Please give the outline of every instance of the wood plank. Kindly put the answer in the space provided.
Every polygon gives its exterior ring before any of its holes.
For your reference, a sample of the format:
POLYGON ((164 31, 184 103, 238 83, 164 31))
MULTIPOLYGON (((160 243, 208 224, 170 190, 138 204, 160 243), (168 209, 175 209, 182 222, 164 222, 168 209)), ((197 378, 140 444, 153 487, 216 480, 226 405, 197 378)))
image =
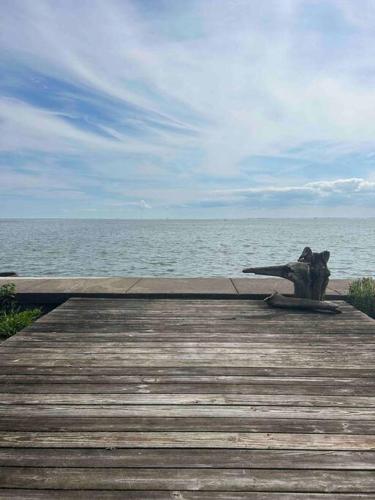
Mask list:
POLYGON ((364 435, 316 434, 265 433, 213 432, 76 432, 7 432, 1 431, 0 436, 0 447, 34 447, 41 448, 45 447, 80 448, 148 448, 242 448, 265 449, 328 450, 352 450, 375 451, 375 436, 364 435))
MULTIPOLYGON (((163 384, 153 383, 121 383, 115 383, 112 377, 111 382, 102 384, 88 383, 73 383, 68 379, 65 384, 61 379, 58 383, 43 384, 39 382, 33 383, 29 380, 26 384, 16 383, 9 380, 4 384, 0 384, 0 393, 17 394, 120 394, 168 394, 172 396, 187 394, 197 394, 198 400, 201 394, 234 395, 273 395, 277 396, 284 395, 288 396, 285 400, 290 401, 289 396, 293 396, 302 402, 306 400, 298 396, 316 396, 317 398, 331 396, 351 396, 351 399, 344 398, 341 404, 348 406, 355 404, 362 406, 375 406, 375 385, 322 385, 317 385, 304 382, 297 382, 293 384, 279 384, 275 383, 261 384, 233 384, 216 382, 208 383, 191 382, 187 383, 167 383, 163 384)), ((244 403, 244 399, 233 398, 232 400, 227 399, 231 404, 236 400, 244 403)), ((324 400, 329 401, 330 405, 336 405, 338 400, 331 400, 324 400)), ((6 403, 2 400, 0 395, 0 403, 6 403)))
POLYGON ((353 352, 345 354, 337 352, 319 352, 297 353, 279 352, 275 349, 275 352, 265 352, 242 354, 227 354, 223 357, 219 352, 215 354, 186 354, 176 353, 152 355, 130 353, 114 355, 85 355, 73 354, 62 356, 46 356, 36 354, 19 356, 3 354, 0 355, 0 361, 3 366, 24 366, 36 365, 46 367, 68 366, 75 367, 119 367, 123 366, 134 367, 173 367, 177 366, 196 367, 206 366, 219 367, 267 367, 271 366, 283 368, 287 367, 294 368, 359 368, 375 370, 375 359, 371 352, 361 352, 353 356, 353 352))
MULTIPOLYGON (((212 318, 207 316, 200 318, 170 318, 172 317, 161 318, 157 320, 153 317, 125 318, 108 317, 100 321, 100 319, 85 319, 79 314, 70 318, 63 314, 60 316, 42 316, 37 323, 38 327, 50 327, 54 325, 64 325, 73 323, 79 327, 99 325, 105 327, 107 326, 118 325, 129 328, 134 327, 143 329, 167 326, 180 328, 189 327, 201 327, 203 332, 208 326, 215 327, 220 331, 221 327, 235 331, 239 329, 245 329, 249 326, 262 326, 266 320, 268 328, 281 326, 285 325, 285 319, 281 316, 275 316, 271 319, 267 314, 262 317, 242 317, 212 318)), ((321 318, 311 317, 307 316, 296 317, 290 316, 287 320, 287 325, 290 329, 294 327, 300 328, 304 326, 325 328, 334 327, 348 328, 360 318, 348 317, 338 319, 328 318, 321 318)), ((374 325, 370 324, 371 332, 374 325)))
POLYGON ((108 467, 139 468, 147 467, 172 468, 240 468, 263 469, 322 469, 375 470, 375 452, 363 451, 324 451, 223 449, 217 454, 217 450, 203 449, 159 449, 155 448, 135 449, 97 449, 85 448, 81 449, 43 448, 0 448, 0 466, 25 467, 80 467, 101 468, 108 467))
MULTIPOLYGON (((262 300, 256 300, 236 298, 227 300, 225 299, 204 299, 194 298, 190 299, 170 298, 154 298, 140 297, 139 299, 129 298, 116 298, 112 299, 98 298, 91 298, 85 299, 77 297, 69 300, 62 304, 59 308, 61 310, 92 309, 92 304, 95 299, 95 310, 111 309, 131 311, 162 312, 166 310, 179 311, 183 312, 187 310, 194 312, 202 309, 210 311, 215 311, 228 309, 231 310, 235 309, 246 310, 250 309, 263 310, 268 310, 269 306, 262 300)), ((357 313, 358 311, 344 300, 335 300, 332 302, 338 305, 344 310, 351 313, 357 313)), ((296 314, 301 314, 301 310, 289 311, 296 314)))
MULTIPOLYGON (((268 347, 252 347, 248 349, 214 348, 143 348, 139 347, 130 349, 124 348, 112 351, 104 350, 90 350, 86 352, 81 352, 78 350, 71 352, 64 349, 2 349, 0 359, 25 358, 29 357, 36 360, 47 356, 54 359, 66 359, 64 358, 76 359, 95 358, 100 357, 104 359, 118 359, 155 357, 163 359, 163 357, 175 357, 203 359, 215 359, 215 356, 223 355, 223 357, 229 356, 234 359, 248 359, 252 356, 254 359, 278 355, 281 357, 292 358, 296 356, 308 356, 314 359, 314 356, 337 359, 349 357, 353 357, 353 347, 340 349, 324 347, 297 347, 285 349, 270 346, 268 347)), ((374 355, 365 345, 356 349, 355 357, 361 359, 372 359, 374 355)))
POLYGON ((324 492, 375 492, 375 473, 368 471, 298 470, 253 469, 168 469, 129 469, 107 468, 103 469, 71 468, 56 469, 52 468, 23 467, 3 467, 0 471, 0 485, 7 488, 64 489, 84 489, 88 488, 99 489, 124 490, 141 489, 170 490, 180 489, 185 490, 209 490, 214 491, 222 489, 235 491, 264 490, 279 492, 299 491, 324 492))
POLYGON ((59 333, 64 334, 68 337, 71 332, 75 335, 92 334, 99 334, 104 335, 108 333, 112 334, 123 335, 129 333, 146 335, 148 334, 174 336, 178 338, 185 335, 194 335, 202 338, 207 333, 207 338, 216 334, 223 335, 256 335, 263 334, 267 335, 276 334, 297 334, 312 335, 317 334, 325 336, 328 334, 337 335, 374 335, 374 329, 372 323, 369 328, 367 324, 356 320, 343 326, 342 324, 322 325, 318 328, 315 328, 309 324, 303 325, 293 325, 286 322, 280 325, 272 325, 266 322, 260 327, 248 321, 246 326, 241 325, 232 331, 227 328, 219 328, 207 323, 206 327, 198 328, 192 326, 188 329, 179 327, 178 325, 169 327, 164 329, 162 324, 154 324, 148 328, 131 328, 113 324, 106 326, 105 322, 92 324, 75 322, 67 325, 62 325, 59 323, 42 323, 38 321, 23 331, 26 334, 32 334, 55 333, 59 329, 59 333))
MULTIPOLYGON (((115 393, 118 385, 121 392, 123 386, 134 385, 145 385, 151 392, 156 385, 155 391, 159 392, 157 386, 174 388, 177 384, 183 387, 186 383, 190 387, 203 387, 209 389, 212 385, 225 392, 235 388, 241 392, 243 384, 246 390, 256 387, 263 388, 267 386, 276 387, 302 387, 317 388, 325 394, 324 390, 347 388, 360 391, 364 389, 371 391, 371 395, 375 394, 375 378, 353 377, 349 378, 309 376, 301 377, 279 376, 213 375, 201 375, 197 374, 187 375, 170 374, 154 375, 101 375, 91 374, 83 375, 63 374, 49 375, 47 381, 45 376, 32 373, 0 375, 0 391, 9 392, 28 392, 28 386, 38 385, 41 392, 49 392, 49 387, 53 385, 53 390, 59 391, 59 385, 67 385, 74 390, 74 384, 80 385, 79 391, 86 392, 87 385, 98 385, 97 389, 93 388, 87 388, 88 391, 102 390, 107 393, 106 387, 113 386, 115 393)), ((65 392, 65 388, 61 388, 61 392, 65 392)))
POLYGON ((215 367, 201 366, 197 367, 187 366, 161 367, 135 367, 123 366, 112 367, 101 366, 99 371, 97 367, 83 366, 76 367, 66 366, 49 366, 29 365, 17 366, 0 364, 0 374, 7 375, 29 375, 33 374, 43 376, 68 376, 80 374, 89 377, 98 376, 98 374, 105 376, 121 376, 130 375, 149 376, 156 377, 160 375, 177 376, 242 376, 261 376, 270 377, 274 376, 285 377, 313 377, 320 376, 332 378, 334 381, 336 377, 352 377, 359 378, 363 380, 373 379, 375 376, 375 370, 364 368, 309 368, 303 367, 299 368, 287 367, 215 367))
MULTIPOLYGON (((1 352, 9 354, 39 352, 45 353, 54 352, 76 353, 80 354, 87 353, 114 353, 123 351, 127 351, 136 353, 145 352, 151 353, 180 351, 181 352, 194 352, 198 350, 205 352, 214 352, 218 350, 225 353, 243 353, 251 352, 255 350, 279 349, 304 350, 321 350, 332 349, 345 352, 351 349, 357 349, 357 342, 347 342, 343 341, 337 344, 317 343, 311 341, 306 343, 280 341, 268 342, 264 343, 260 342, 224 342, 193 342, 189 341, 183 342, 144 342, 140 343, 130 342, 62 342, 55 341, 51 342, 29 342, 25 340, 11 343, 7 343, 2 347, 1 352)), ((374 342, 362 342, 360 350, 375 350, 375 335, 374 342)))
MULTIPOLYGON (((172 311, 165 311, 159 314, 151 314, 146 311, 137 311, 137 313, 128 313, 124 311, 104 311, 86 310, 66 311, 57 309, 46 316, 41 317, 39 323, 57 323, 77 320, 81 323, 104 323, 108 318, 113 321, 115 320, 121 323, 140 323, 143 318, 146 323, 153 322, 157 324, 165 321, 170 323, 187 324, 202 323, 206 320, 211 323, 215 321, 219 322, 228 323, 234 320, 240 324, 245 322, 249 323, 265 321, 272 323, 277 322, 281 322, 285 314, 276 309, 270 309, 261 311, 253 309, 244 311, 232 309, 218 313, 207 310, 203 310, 199 312, 193 310, 190 312, 186 311, 182 314, 177 314, 172 311)), ((288 322, 302 324, 306 324, 311 320, 314 324, 321 321, 325 324, 333 324, 337 321, 341 324, 353 323, 361 319, 360 313, 350 314, 344 312, 339 316, 334 316, 330 314, 309 313, 307 310, 301 313, 287 312, 288 316, 288 322)), ((370 328, 374 325, 369 323, 370 328)))
POLYGON ((44 335, 40 334, 21 333, 8 339, 2 348, 7 349, 21 347, 40 348, 51 348, 78 349, 82 347, 112 348, 135 347, 139 344, 139 347, 206 347, 210 348, 221 347, 268 347, 270 343, 274 346, 286 346, 291 345, 295 347, 306 344, 313 346, 345 346, 363 344, 373 346, 375 342, 375 335, 359 334, 323 334, 307 335, 303 333, 295 334, 269 334, 261 332, 257 335, 240 334, 232 335, 213 334, 206 337, 204 333, 200 336, 183 337, 169 336, 162 334, 147 335, 131 333, 120 336, 101 336, 97 337, 89 335, 75 337, 71 335, 67 336, 51 334, 44 335))
POLYGON ((318 321, 314 324, 310 322, 304 324, 281 321, 277 323, 268 322, 246 322, 239 324, 235 321, 219 324, 213 321, 187 325, 181 324, 170 324, 163 322, 146 324, 142 322, 136 325, 122 324, 117 321, 109 322, 80 323, 75 321, 63 323, 51 322, 47 323, 38 321, 24 331, 30 334, 48 332, 78 335, 98 333, 105 334, 126 334, 127 332, 147 334, 173 334, 177 337, 196 334, 201 337, 206 334, 237 334, 258 335, 260 330, 266 333, 278 333, 287 334, 300 333, 313 335, 318 331, 322 334, 374 334, 375 328, 371 323, 369 327, 357 321, 333 324, 322 324, 318 321))
MULTIPOLYGON (((78 310, 90 317, 94 317, 101 314, 114 314, 132 317, 142 314, 146 317, 151 316, 156 317, 170 315, 172 318, 177 317, 187 317, 192 318, 199 317, 206 313, 210 317, 225 317, 229 314, 236 314, 241 317, 245 315, 268 315, 271 317, 278 317, 287 315, 293 318, 298 317, 302 319, 308 317, 317 318, 321 316, 325 319, 332 319, 331 314, 325 314, 321 312, 292 309, 287 311, 274 309, 258 300, 251 303, 241 303, 237 301, 228 302, 225 304, 215 304, 213 300, 204 305, 189 304, 182 301, 170 304, 165 300, 157 305, 151 303, 145 304, 136 304, 132 306, 123 301, 118 304, 104 306, 100 303, 96 302, 96 306, 94 310, 90 305, 78 304, 67 306, 62 306, 51 311, 51 314, 59 314, 63 312, 69 315, 75 314, 78 310)), ((340 319, 359 317, 366 318, 362 313, 348 304, 344 301, 333 302, 339 307, 343 314, 340 319)))
POLYGON ((29 405, 1 404, 0 409, 0 417, 9 417, 22 415, 30 417, 51 417, 55 416, 66 417, 167 417, 236 417, 282 419, 280 418, 299 419, 344 420, 359 420, 363 421, 375 419, 375 408, 333 407, 319 407, 263 406, 247 406, 235 405, 229 406, 207 405, 78 405, 50 405, 29 405))
POLYGON ((169 354, 181 354, 186 355, 190 354, 205 355, 207 354, 238 355, 274 354, 276 350, 282 355, 286 354, 290 355, 307 354, 311 353, 312 355, 321 353, 329 355, 336 354, 341 354, 347 357, 355 348, 357 354, 363 356, 372 352, 373 357, 374 353, 375 344, 365 344, 358 348, 355 344, 349 344, 338 346, 320 346, 303 344, 299 346, 293 345, 282 346, 271 344, 256 344, 249 346, 229 346, 206 347, 198 345, 193 347, 182 345, 171 347, 165 347, 163 344, 157 347, 139 346, 128 346, 124 345, 115 347, 97 347, 91 344, 85 347, 69 349, 62 347, 51 348, 35 347, 28 347, 24 346, 16 348, 5 345, 1 350, 1 354, 8 356, 38 356, 43 355, 52 356, 56 358, 84 355, 96 355, 109 356, 113 354, 124 356, 139 355, 144 354, 153 356, 169 354))
MULTIPOLYGON (((295 493, 291 492, 285 493, 260 492, 248 491, 244 492, 224 491, 188 491, 184 490, 160 491, 148 490, 126 491, 126 499, 131 500, 237 500, 343 500, 373 500, 373 495, 364 493, 347 494, 343 493, 295 493)), ((40 490, 18 489, 7 489, 5 490, 0 490, 0 499, 3 500, 71 500, 82 499, 93 500, 124 499, 124 491, 94 490, 40 490)))
POLYGON ((72 394, 66 393, 59 394, 47 393, 35 393, 29 394, 19 393, 1 393, 0 403, 4 405, 61 405, 65 404, 72 405, 174 405, 222 405, 275 406, 312 407, 316 408, 323 407, 370 408, 375 408, 375 397, 345 396, 316 396, 276 394, 269 395, 251 394, 199 394, 195 393, 177 394, 153 394, 149 393, 143 394, 124 394, 120 393, 110 394, 88 394, 76 393, 72 394))
POLYGON ((267 322, 260 328, 256 328, 249 322, 246 327, 237 329, 233 332, 216 328, 204 329, 191 328, 182 330, 177 327, 168 329, 158 328, 139 329, 110 326, 102 324, 85 325, 79 329, 79 324, 67 325, 65 329, 60 329, 58 337, 56 333, 55 324, 51 326, 37 321, 31 326, 19 333, 17 337, 12 337, 5 342, 9 343, 16 338, 41 339, 50 339, 55 338, 61 340, 78 341, 94 338, 100 338, 104 340, 135 340, 139 338, 152 341, 164 338, 172 341, 181 340, 200 340, 210 341, 217 338, 220 342, 228 339, 242 341, 252 341, 257 338, 265 339, 274 337, 285 338, 292 337, 313 340, 317 334, 317 339, 323 339, 332 338, 336 340, 340 337, 344 340, 353 336, 368 338, 374 336, 374 329, 369 329, 364 323, 356 321, 350 324, 348 328, 332 325, 328 328, 312 328, 308 325, 301 327, 289 325, 287 321, 283 326, 269 327, 267 322))
POLYGON ((256 432, 260 433, 269 432, 296 433, 355 434, 370 435, 375 433, 375 420, 323 419, 293 418, 220 417, 112 417, 51 416, 43 416, 38 417, 20 416, 4 417, 0 418, 0 430, 7 431, 49 431, 54 432, 69 431, 79 432, 84 431, 110 431, 114 432, 125 431, 179 431, 208 432, 217 431, 256 432))
MULTIPOLYGON (((182 316, 177 316, 172 314, 154 315, 129 315, 125 313, 113 313, 109 314, 106 312, 100 313, 92 311, 85 313, 81 311, 72 313, 61 311, 53 312, 48 315, 41 317, 37 323, 42 324, 55 323, 59 324, 77 321, 81 324, 109 323, 116 322, 123 325, 159 324, 164 323, 171 325, 192 325, 209 323, 221 325, 225 326, 230 325, 236 326, 252 324, 259 324, 265 321, 270 325, 283 323, 283 316, 271 309, 260 313, 256 311, 243 313, 236 313, 232 311, 225 314, 208 315, 203 312, 200 315, 195 313, 191 315, 187 313, 182 316)), ((359 316, 349 316, 344 313, 344 315, 336 316, 334 320, 331 315, 321 319, 314 315, 305 314, 302 315, 292 314, 288 317, 288 323, 292 325, 304 325, 311 324, 315 325, 322 322, 325 325, 337 324, 344 326, 359 320, 359 316)))
MULTIPOLYGON (((207 310, 211 312, 236 309, 243 310, 255 309, 261 311, 269 310, 269 306, 263 300, 252 300, 239 298, 228 300, 223 299, 215 300, 209 299, 201 300, 196 298, 189 300, 174 299, 172 298, 167 299, 147 298, 142 297, 138 300, 129 298, 123 299, 95 299, 95 311, 105 310, 109 309, 125 311, 133 311, 158 312, 162 313, 170 310, 174 312, 179 311, 183 313, 186 311, 195 312, 202 310, 207 310)), ((92 309, 93 299, 83 300, 77 298, 65 302, 58 310, 92 309)), ((344 300, 337 300, 332 302, 336 304, 343 310, 348 313, 355 314, 360 312, 344 300)), ((299 310, 291 310, 290 314, 305 314, 299 310)))

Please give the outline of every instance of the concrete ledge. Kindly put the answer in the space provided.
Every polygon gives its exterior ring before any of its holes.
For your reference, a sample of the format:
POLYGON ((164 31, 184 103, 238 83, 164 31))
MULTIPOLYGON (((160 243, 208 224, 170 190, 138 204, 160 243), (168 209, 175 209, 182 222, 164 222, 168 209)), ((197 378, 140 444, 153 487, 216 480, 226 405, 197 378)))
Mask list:
POLYGON ((250 295, 259 298, 263 298, 269 295, 273 292, 276 291, 283 294, 289 295, 293 294, 294 288, 292 283, 284 279, 274 278, 266 278, 262 279, 254 278, 234 278, 232 281, 237 290, 238 294, 241 296, 248 296, 250 295))
POLYGON ((235 295, 235 297, 238 293, 231 280, 227 278, 181 278, 177 279, 171 278, 142 278, 128 291, 132 294, 163 294, 167 295, 184 294, 188 294, 209 295, 214 294, 235 295))
POLYGON ((338 279, 331 279, 329 283, 328 289, 330 293, 334 295, 335 294, 342 296, 347 296, 349 292, 349 285, 352 280, 338 279))
MULTIPOLYGON (((121 298, 125 297, 134 298, 189 298, 262 299, 275 291, 288 295, 293 293, 293 285, 286 280, 275 278, 175 278, 98 277, 93 278, 79 277, 53 277, 49 278, 19 277, 0 278, 0 286, 7 283, 16 283, 17 298, 23 302, 38 304, 56 304, 61 303, 71 297, 102 297, 121 298)), ((333 300, 344 299, 348 292, 349 280, 331 280, 327 292, 327 298, 333 300)))

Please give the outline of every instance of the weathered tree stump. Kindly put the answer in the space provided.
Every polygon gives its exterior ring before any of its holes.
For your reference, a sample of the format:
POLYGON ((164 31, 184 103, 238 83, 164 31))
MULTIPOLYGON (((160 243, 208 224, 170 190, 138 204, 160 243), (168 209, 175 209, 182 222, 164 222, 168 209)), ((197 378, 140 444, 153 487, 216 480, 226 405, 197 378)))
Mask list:
POLYGON ((297 262, 292 262, 285 265, 275 266, 246 268, 242 271, 245 273, 252 273, 256 274, 281 277, 293 282, 294 286, 294 295, 298 298, 311 299, 319 301, 323 300, 328 283, 330 274, 327 264, 330 254, 327 250, 319 253, 313 252, 310 247, 305 247, 297 262))

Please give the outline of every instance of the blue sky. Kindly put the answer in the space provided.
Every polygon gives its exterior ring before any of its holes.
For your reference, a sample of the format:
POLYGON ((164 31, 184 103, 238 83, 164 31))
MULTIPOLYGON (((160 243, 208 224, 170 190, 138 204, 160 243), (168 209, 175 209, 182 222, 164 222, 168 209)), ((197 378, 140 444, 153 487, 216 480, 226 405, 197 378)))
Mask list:
POLYGON ((264 3, 250 0, 0 0, 0 217, 101 217, 106 218, 320 216, 375 216, 375 1, 341 0, 268 0, 264 3))

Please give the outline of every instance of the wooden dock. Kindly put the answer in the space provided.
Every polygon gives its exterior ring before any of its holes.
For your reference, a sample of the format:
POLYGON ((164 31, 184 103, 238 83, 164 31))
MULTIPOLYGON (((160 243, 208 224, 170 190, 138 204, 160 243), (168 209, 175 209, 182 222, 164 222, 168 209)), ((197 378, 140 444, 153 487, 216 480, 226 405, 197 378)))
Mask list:
POLYGON ((347 500, 375 498, 375 322, 345 303, 340 316, 274 310, 258 300, 92 299, 73 298, 0 346, 0 499, 108 499, 231 500, 347 500))

